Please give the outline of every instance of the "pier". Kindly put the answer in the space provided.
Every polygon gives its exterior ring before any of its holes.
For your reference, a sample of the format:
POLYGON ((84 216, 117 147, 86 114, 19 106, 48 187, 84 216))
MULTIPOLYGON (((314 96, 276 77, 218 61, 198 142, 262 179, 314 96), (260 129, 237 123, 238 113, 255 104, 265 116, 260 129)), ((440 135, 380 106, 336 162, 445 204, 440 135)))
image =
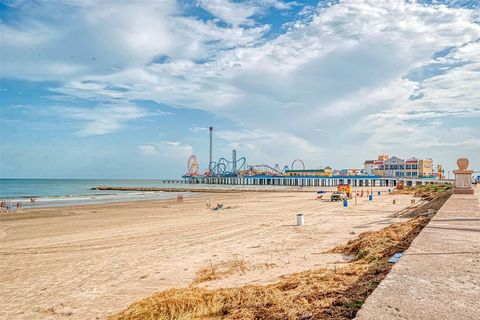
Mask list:
POLYGON ((174 186, 170 187, 135 187, 113 186, 98 186, 91 189, 94 190, 140 191, 186 192, 238 192, 243 190, 236 188, 237 189, 220 188, 216 189, 199 187, 191 188, 187 186, 192 184, 233 186, 273 186, 296 187, 335 187, 341 184, 348 184, 354 187, 396 187, 401 181, 406 186, 410 187, 431 184, 451 184, 454 180, 443 180, 423 178, 399 178, 401 179, 373 176, 341 176, 321 177, 315 176, 309 177, 304 176, 300 177, 290 176, 268 176, 235 176, 231 177, 213 176, 184 176, 183 179, 168 179, 160 180, 162 184, 181 184, 186 186, 178 187, 174 186))
POLYGON ((403 182, 405 186, 414 186, 430 184, 451 184, 453 180, 444 180, 424 178, 394 178, 374 176, 333 176, 329 177, 309 176, 303 176, 299 177, 291 176, 271 176, 263 175, 261 176, 239 176, 231 177, 199 176, 184 176, 184 181, 181 183, 198 184, 240 185, 257 185, 280 186, 311 186, 326 187, 337 186, 340 184, 349 184, 353 187, 373 187, 377 186, 392 187, 396 187, 399 182, 403 182))

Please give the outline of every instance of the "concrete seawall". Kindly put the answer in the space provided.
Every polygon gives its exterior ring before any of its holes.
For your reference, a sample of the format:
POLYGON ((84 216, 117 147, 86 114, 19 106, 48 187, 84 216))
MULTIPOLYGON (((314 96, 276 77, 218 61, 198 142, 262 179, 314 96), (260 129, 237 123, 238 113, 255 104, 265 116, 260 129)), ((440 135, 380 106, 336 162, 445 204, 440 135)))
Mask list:
POLYGON ((449 199, 412 243, 404 255, 366 301, 357 315, 357 320, 384 319, 456 319, 480 319, 479 307, 480 299, 480 190, 477 189, 475 195, 454 195, 449 199))

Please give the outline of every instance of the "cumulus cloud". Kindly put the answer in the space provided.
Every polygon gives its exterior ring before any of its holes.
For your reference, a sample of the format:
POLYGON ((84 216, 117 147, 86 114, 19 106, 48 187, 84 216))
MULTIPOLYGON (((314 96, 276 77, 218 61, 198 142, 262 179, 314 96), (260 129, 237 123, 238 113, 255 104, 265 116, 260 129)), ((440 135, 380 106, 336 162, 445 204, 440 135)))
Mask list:
POLYGON ((232 25, 250 25, 255 24, 255 20, 250 19, 253 15, 258 14, 269 8, 283 9, 285 10, 297 4, 293 2, 286 3, 282 1, 274 0, 264 0, 250 1, 245 3, 235 2, 228 0, 198 0, 199 5, 216 17, 220 18, 223 21, 232 25))
POLYGON ((248 18, 252 16, 255 12, 255 7, 239 3, 237 3, 227 0, 200 0, 199 3, 201 6, 217 17, 228 23, 235 25, 244 24, 252 24, 253 22, 248 18))
POLYGON ((161 141, 154 143, 142 144, 138 146, 138 151, 140 155, 151 158, 169 162, 174 161, 178 163, 183 163, 193 152, 193 148, 191 145, 178 141, 161 141))
POLYGON ((79 122, 80 129, 76 133, 80 136, 89 136, 102 135, 114 132, 125 126, 127 122, 145 117, 149 115, 149 113, 143 109, 133 104, 113 105, 106 105, 102 104, 93 108, 65 107, 53 107, 52 109, 56 115, 79 122))
POLYGON ((181 15, 174 0, 165 1, 127 2, 120 3, 99 1, 32 2, 12 1, 12 7, 22 11, 24 15, 20 27, 2 23, 0 25, 2 52, 2 75, 37 80, 70 80, 85 76, 113 74, 126 68, 144 67, 163 55, 177 59, 201 59, 209 57, 211 51, 255 42, 266 29, 253 27, 246 29, 238 27, 222 28, 210 21, 201 21, 181 15))
MULTIPOLYGON (((468 130, 479 117, 480 49, 480 13, 478 6, 460 5, 458 1, 438 1, 432 4, 419 1, 377 0, 348 0, 307 8, 286 24, 284 33, 273 39, 263 36, 271 29, 270 25, 258 23, 254 17, 267 8, 286 9, 298 3, 269 0, 240 2, 226 0, 198 1, 199 5, 217 18, 210 20, 184 15, 173 0, 116 5, 109 2, 81 1, 63 3, 73 15, 57 15, 45 20, 45 13, 53 10, 48 4, 23 5, 26 13, 21 29, 2 23, 2 45, 5 76, 60 81, 60 85, 52 90, 63 96, 110 103, 114 101, 127 104, 136 99, 149 99, 175 107, 201 109, 231 120, 243 129, 236 132, 223 131, 221 136, 226 146, 247 150, 255 160, 286 158, 285 153, 320 161, 328 156, 341 165, 350 165, 352 151, 365 158, 384 150, 407 153, 413 148, 430 148, 431 156, 448 157, 449 162, 455 155, 447 149, 463 139, 462 147, 479 151, 477 131, 468 130)), ((79 134, 103 134, 116 130, 139 113, 117 110, 114 120, 100 120, 73 108, 70 117, 88 124, 79 134)), ((164 142, 163 146, 189 151, 188 146, 174 146, 164 142)), ((96 114, 102 116, 102 110, 96 110, 96 114)))
POLYGON ((138 147, 140 154, 149 156, 158 154, 158 150, 156 146, 148 144, 143 144, 145 145, 139 145, 138 147))
POLYGON ((279 131, 275 132, 258 129, 254 130, 246 129, 241 130, 220 130, 216 132, 216 138, 225 141, 226 145, 220 150, 219 154, 228 154, 231 149, 240 150, 239 155, 246 156, 250 165, 255 164, 266 164, 273 165, 277 163, 284 164, 288 164, 299 156, 312 166, 316 167, 328 160, 325 156, 324 151, 321 147, 302 138, 289 133, 279 131))

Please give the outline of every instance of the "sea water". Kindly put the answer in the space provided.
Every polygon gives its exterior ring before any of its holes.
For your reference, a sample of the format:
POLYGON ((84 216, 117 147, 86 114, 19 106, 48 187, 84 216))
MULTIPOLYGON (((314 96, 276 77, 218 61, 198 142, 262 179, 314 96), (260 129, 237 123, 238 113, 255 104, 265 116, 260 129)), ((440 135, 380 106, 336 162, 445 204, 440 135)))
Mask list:
POLYGON ((97 190, 91 189, 100 186, 143 187, 185 187, 185 184, 179 185, 165 184, 160 180, 125 180, 103 179, 0 179, 0 199, 12 201, 15 204, 20 201, 24 207, 28 207, 32 206, 30 199, 35 198, 34 207, 41 207, 64 206, 72 205, 93 204, 145 200, 159 200, 176 198, 179 193, 173 192, 153 192, 97 190))
POLYGON ((144 200, 155 200, 174 199, 180 194, 187 196, 193 196, 200 193, 194 193, 195 189, 244 189, 253 191, 263 189, 273 190, 287 188, 283 186, 234 185, 212 184, 180 184, 170 183, 166 184, 159 180, 150 179, 146 180, 134 179, 23 179, 0 179, 0 200, 5 200, 12 201, 14 205, 18 202, 22 202, 23 207, 32 207, 30 199, 35 198, 34 207, 47 207, 122 202, 144 200), (157 188, 166 188, 173 189, 178 188, 191 190, 191 192, 134 191, 94 190, 97 186, 122 187, 157 188))

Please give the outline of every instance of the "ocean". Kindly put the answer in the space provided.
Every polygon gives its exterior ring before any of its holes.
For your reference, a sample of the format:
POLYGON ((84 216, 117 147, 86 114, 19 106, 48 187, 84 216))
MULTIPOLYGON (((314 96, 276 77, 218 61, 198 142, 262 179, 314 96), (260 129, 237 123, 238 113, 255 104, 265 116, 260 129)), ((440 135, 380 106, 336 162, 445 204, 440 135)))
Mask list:
MULTIPOLYGON (((35 207, 47 207, 120 202, 144 200, 155 200, 172 199, 177 197, 178 193, 172 192, 148 192, 126 191, 108 191, 92 190, 90 189, 102 185, 111 186, 134 187, 186 187, 186 185, 163 184, 161 180, 134 180, 100 179, 0 179, 0 199, 12 201, 15 205, 18 200, 22 202, 23 207, 31 207, 30 199, 35 198, 35 207)), ((183 194, 188 196, 188 192, 183 194)))

